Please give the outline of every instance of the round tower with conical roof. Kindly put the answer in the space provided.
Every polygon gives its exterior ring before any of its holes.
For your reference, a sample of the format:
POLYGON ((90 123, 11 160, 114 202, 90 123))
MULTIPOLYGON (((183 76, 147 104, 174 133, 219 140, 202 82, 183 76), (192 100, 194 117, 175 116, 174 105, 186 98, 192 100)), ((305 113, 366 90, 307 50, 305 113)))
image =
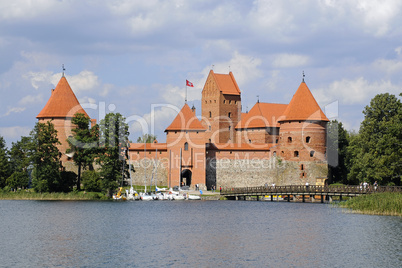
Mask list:
POLYGON ((76 113, 81 113, 89 117, 88 115, 82 107, 71 88, 64 75, 63 75, 56 87, 57 88, 51 90, 51 95, 45 106, 37 116, 38 122, 44 123, 48 121, 51 121, 57 131, 58 138, 61 144, 58 148, 61 154, 61 160, 65 168, 65 164, 68 160, 68 156, 65 155, 66 151, 69 147, 67 140, 68 137, 72 136, 72 128, 74 127, 71 121, 73 117, 76 113))
POLYGON ((312 183, 316 183, 314 175, 310 174, 313 168, 311 163, 326 162, 326 127, 328 120, 316 101, 305 82, 303 80, 283 114, 283 117, 279 120, 280 126, 279 142, 275 153, 283 159, 287 161, 299 162, 300 176, 301 181, 308 181, 312 183))

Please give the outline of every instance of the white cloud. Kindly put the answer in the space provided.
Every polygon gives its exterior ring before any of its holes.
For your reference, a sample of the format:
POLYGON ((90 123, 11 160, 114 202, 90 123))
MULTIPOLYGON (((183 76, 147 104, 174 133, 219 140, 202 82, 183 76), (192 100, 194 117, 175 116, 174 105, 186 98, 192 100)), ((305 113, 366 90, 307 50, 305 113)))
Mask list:
POLYGON ((24 111, 25 111, 26 108, 24 107, 12 107, 8 109, 7 112, 1 117, 9 116, 11 114, 16 113, 20 113, 24 111))
POLYGON ((363 78, 364 77, 360 77, 354 80, 342 79, 342 80, 331 83, 328 87, 315 90, 312 90, 315 97, 318 102, 323 104, 338 100, 341 105, 344 104, 350 105, 355 104, 366 104, 372 98, 377 94, 384 93, 399 94, 401 86, 394 85, 390 80, 385 80, 370 82, 363 78))
MULTIPOLYGON (((239 86, 239 87, 246 83, 262 76, 262 72, 259 68, 262 62, 262 60, 258 58, 252 57, 254 56, 243 55, 236 51, 235 51, 232 57, 229 61, 225 62, 218 63, 214 65, 213 69, 215 73, 229 73, 229 67, 231 71, 232 71, 239 86)), ((201 72, 207 75, 211 67, 210 66, 203 68, 205 69, 201 72)), ((203 84, 206 80, 206 76, 201 83, 203 84)))
POLYGON ((23 78, 29 79, 31 83, 32 87, 33 87, 36 89, 38 89, 41 85, 49 83, 52 77, 52 72, 48 71, 42 72, 33 72, 31 71, 24 75, 23 74, 23 78))
POLYGON ((0 135, 4 137, 6 141, 7 140, 16 140, 20 138, 22 136, 28 136, 31 130, 31 129, 27 127, 17 126, 14 126, 10 127, 0 127, 0 135))
POLYGON ((19 104, 23 105, 27 105, 32 104, 39 103, 43 102, 43 97, 40 93, 40 95, 32 96, 33 95, 28 95, 22 98, 19 102, 19 104))
POLYGON ((15 0, 11 1, 0 1, 0 19, 6 20, 15 19, 22 19, 33 18, 40 15, 45 13, 53 9, 57 5, 59 1, 47 0, 38 0, 34 1, 28 0, 15 0))
POLYGON ((285 53, 276 55, 275 56, 272 64, 274 68, 288 68, 304 66, 310 63, 310 59, 308 56, 295 54, 290 54, 285 53))
MULTIPOLYGON (((86 70, 82 70, 79 74, 71 76, 66 74, 66 78, 72 89, 76 94, 81 91, 90 91, 96 89, 99 85, 100 83, 97 76, 91 71, 86 70)), ((60 79, 61 75, 62 74, 54 74, 51 79, 52 79, 52 84, 57 85, 60 79)))

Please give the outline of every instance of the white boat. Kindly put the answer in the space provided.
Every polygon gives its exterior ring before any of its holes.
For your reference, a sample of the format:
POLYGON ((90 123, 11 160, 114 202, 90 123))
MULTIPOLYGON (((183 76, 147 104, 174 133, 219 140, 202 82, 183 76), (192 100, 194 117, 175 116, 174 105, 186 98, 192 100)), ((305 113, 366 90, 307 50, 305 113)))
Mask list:
POLYGON ((176 194, 172 195, 172 200, 185 200, 185 196, 181 194, 176 194))
POLYGON ((198 195, 189 194, 187 197, 188 200, 201 200, 201 197, 198 195))
POLYGON ((154 200, 152 196, 147 194, 148 193, 140 193, 140 200, 145 201, 149 201, 154 200))

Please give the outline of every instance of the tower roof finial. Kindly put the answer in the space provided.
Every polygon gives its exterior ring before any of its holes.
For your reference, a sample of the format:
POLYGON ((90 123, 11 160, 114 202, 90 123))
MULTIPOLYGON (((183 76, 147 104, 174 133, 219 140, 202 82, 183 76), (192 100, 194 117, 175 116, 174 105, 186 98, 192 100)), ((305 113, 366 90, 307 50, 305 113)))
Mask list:
POLYGON ((305 77, 304 70, 303 71, 302 75, 303 77, 302 82, 304 83, 305 82, 304 77, 305 77))
POLYGON ((65 69, 66 70, 64 66, 64 64, 62 64, 62 71, 63 69, 62 77, 66 76, 64 74, 65 69))

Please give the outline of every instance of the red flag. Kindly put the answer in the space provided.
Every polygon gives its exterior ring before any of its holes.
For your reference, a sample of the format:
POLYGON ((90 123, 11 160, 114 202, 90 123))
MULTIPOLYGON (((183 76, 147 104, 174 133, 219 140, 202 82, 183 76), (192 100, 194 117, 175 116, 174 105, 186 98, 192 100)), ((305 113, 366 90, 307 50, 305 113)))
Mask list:
POLYGON ((190 81, 186 80, 186 86, 193 87, 194 87, 192 83, 190 81))

